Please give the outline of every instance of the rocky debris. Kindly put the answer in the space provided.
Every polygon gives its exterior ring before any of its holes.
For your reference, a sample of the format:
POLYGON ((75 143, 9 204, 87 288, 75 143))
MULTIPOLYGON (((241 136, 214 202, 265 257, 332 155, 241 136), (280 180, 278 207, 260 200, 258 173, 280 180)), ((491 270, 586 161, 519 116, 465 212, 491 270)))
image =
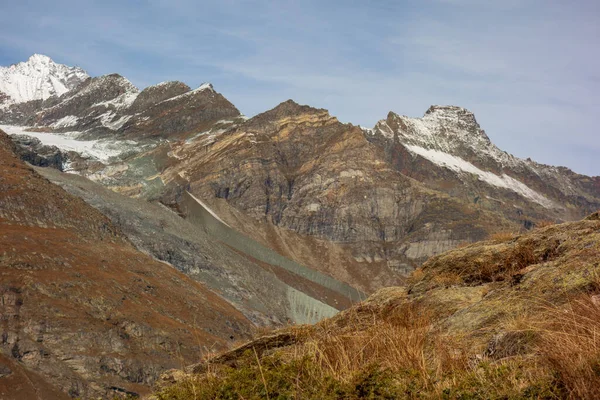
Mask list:
POLYGON ((12 135, 11 138, 16 144, 17 148, 16 152, 22 160, 27 162, 32 165, 37 166, 54 168, 60 171, 63 171, 63 167, 68 160, 68 156, 58 148, 55 146, 51 146, 43 145, 39 139, 25 135, 12 135))
POLYGON ((7 366, 3 365, 0 365, 0 379, 10 375, 11 373, 12 375, 12 370, 7 366))
MULTIPOLYGON (((173 266, 192 278, 202 282, 226 299, 258 326, 276 326, 289 321, 300 323, 310 320, 295 311, 305 301, 310 305, 319 301, 311 300, 311 296, 334 307, 341 308, 349 306, 349 300, 314 283, 301 281, 301 277, 281 276, 276 273, 280 268, 267 262, 261 263, 255 258, 259 256, 251 252, 246 253, 235 250, 235 242, 229 243, 209 230, 206 223, 197 225, 190 219, 184 220, 179 215, 163 206, 136 199, 125 197, 77 175, 62 174, 54 170, 38 168, 39 173, 102 212, 117 226, 138 249, 173 266), (306 294, 306 298, 302 299, 302 294, 291 296, 294 287, 306 294)), ((241 241, 245 240, 240 236, 236 236, 241 241)))

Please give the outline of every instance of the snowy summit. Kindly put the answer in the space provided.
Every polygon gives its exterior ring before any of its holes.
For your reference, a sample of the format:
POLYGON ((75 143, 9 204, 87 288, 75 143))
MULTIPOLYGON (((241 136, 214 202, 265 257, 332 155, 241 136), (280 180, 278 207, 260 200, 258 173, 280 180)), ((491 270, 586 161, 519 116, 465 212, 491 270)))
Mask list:
POLYGON ((4 99, 3 103, 19 103, 34 100, 44 100, 54 95, 59 96, 74 88, 90 76, 82 69, 78 67, 71 67, 64 65, 55 63, 52 59, 44 55, 34 54, 26 62, 22 62, 6 67, 0 67, 0 102, 4 99))

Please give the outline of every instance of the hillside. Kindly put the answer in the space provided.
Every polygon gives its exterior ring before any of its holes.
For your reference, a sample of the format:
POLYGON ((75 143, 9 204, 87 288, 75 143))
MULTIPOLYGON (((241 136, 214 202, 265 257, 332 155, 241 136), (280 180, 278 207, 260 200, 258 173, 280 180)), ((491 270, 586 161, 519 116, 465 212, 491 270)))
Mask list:
POLYGON ((561 398, 595 399, 600 395, 600 379, 596 371, 600 345, 597 334, 600 324, 598 267, 600 258, 600 215, 596 213, 581 221, 543 227, 522 235, 505 235, 454 250, 432 258, 413 273, 407 286, 382 289, 365 301, 319 324, 275 331, 182 371, 172 371, 162 376, 162 385, 156 395, 160 399, 266 398, 347 399, 372 398, 446 398, 450 399, 561 398))
POLYGON ((180 366, 184 362, 191 362, 206 349, 225 348, 232 338, 249 337, 252 323, 226 301, 176 269, 137 250, 117 226, 101 213, 42 177, 19 159, 13 152, 13 144, 5 133, 0 130, 0 281, 1 349, 2 379, 0 383, 0 398, 29 398, 26 393, 48 393, 47 398, 111 396, 116 393, 145 393, 164 368, 180 366))

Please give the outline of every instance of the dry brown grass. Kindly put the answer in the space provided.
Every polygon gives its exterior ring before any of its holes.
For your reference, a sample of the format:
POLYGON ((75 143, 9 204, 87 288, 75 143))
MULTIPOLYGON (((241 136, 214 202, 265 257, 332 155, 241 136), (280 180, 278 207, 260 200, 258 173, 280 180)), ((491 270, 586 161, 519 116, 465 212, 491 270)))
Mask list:
POLYGON ((538 323, 541 333, 539 352, 547 363, 559 376, 560 381, 568 391, 570 399, 600 399, 600 306, 595 303, 592 297, 586 295, 562 308, 550 308, 544 322, 538 323))
POLYGON ((490 235, 489 240, 497 242, 504 242, 509 241, 513 239, 517 236, 517 234, 513 232, 503 231, 505 232, 498 232, 490 235))
MULTIPOLYGON (((340 399, 384 398, 453 399, 600 399, 600 305, 591 300, 600 286, 599 271, 600 216, 593 219, 528 233, 508 242, 496 243, 485 242, 435 257, 412 274, 407 287, 384 289, 356 306, 314 326, 304 328, 305 337, 288 345, 263 351, 260 363, 253 357, 238 363, 236 367, 213 376, 213 382, 201 376, 197 387, 217 387, 199 399, 226 398, 213 395, 218 388, 234 388, 246 398, 263 398, 267 387, 272 398, 340 399)), ((164 396, 168 400, 194 397, 164 396)))
POLYGON ((539 229, 544 228, 550 226, 556 225, 556 222, 551 220, 540 220, 542 221, 538 221, 535 225, 535 228, 539 229))
POLYGON ((462 284, 463 282, 461 275, 455 272, 444 272, 446 273, 441 273, 433 277, 432 281, 436 286, 445 287, 450 287, 456 285, 462 284))
POLYGON ((473 243, 469 241, 462 241, 455 247, 458 249, 464 248, 467 247, 473 243))
POLYGON ((355 330, 339 334, 334 334, 327 331, 317 331, 309 341, 294 350, 314 358, 319 366, 341 381, 347 381, 355 374, 371 365, 376 364, 383 368, 396 372, 403 370, 410 370, 416 372, 426 383, 427 369, 427 363, 425 355, 428 333, 431 328, 431 322, 427 310, 408 304, 400 307, 386 318, 374 314, 371 323, 365 328, 357 326, 355 330))

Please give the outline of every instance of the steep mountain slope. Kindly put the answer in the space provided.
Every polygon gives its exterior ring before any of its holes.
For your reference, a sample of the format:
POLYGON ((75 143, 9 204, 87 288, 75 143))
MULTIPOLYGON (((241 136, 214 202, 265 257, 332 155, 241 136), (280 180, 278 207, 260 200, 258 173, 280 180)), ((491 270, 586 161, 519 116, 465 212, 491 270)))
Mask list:
MULTIPOLYGON (((213 199, 221 199, 256 220, 265 220, 269 223, 295 232, 300 244, 312 236, 339 244, 348 255, 344 272, 353 271, 347 281, 367 291, 393 282, 398 276, 431 255, 448 249, 464 241, 480 240, 490 232, 501 227, 512 229, 512 225, 503 221, 500 216, 454 200, 445 195, 428 190, 415 181, 393 170, 380 155, 377 148, 368 142, 359 127, 342 124, 324 110, 315 109, 288 101, 223 133, 200 136, 170 151, 171 163, 160 176, 169 189, 188 184, 192 194, 214 206, 219 207, 213 199), (373 282, 368 282, 363 278, 367 269, 373 282)), ((310 265, 335 275, 334 260, 323 260, 310 265)), ((276 248, 286 247, 278 236, 267 238, 254 229, 249 229, 276 248)), ((229 213, 225 212, 226 221, 241 229, 247 224, 226 219, 229 213)))
POLYGON ((349 306, 359 298, 345 285, 314 273, 306 273, 306 268, 281 257, 222 224, 194 199, 189 197, 187 221, 166 207, 141 200, 125 197, 77 175, 61 173, 54 169, 37 168, 38 173, 85 201, 108 217, 127 237, 140 250, 170 264, 192 278, 205 284, 232 304, 258 326, 278 326, 287 322, 298 323, 315 322, 349 306))
POLYGON ((433 189, 443 191, 462 200, 475 203, 487 209, 500 211, 507 218, 531 226, 537 219, 566 220, 578 219, 600 207, 600 177, 588 177, 576 174, 566 168, 542 165, 529 160, 521 160, 501 150, 492 143, 477 122, 474 115, 466 109, 452 106, 432 106, 422 118, 410 118, 390 112, 385 120, 379 121, 373 130, 367 132, 368 139, 385 150, 387 159, 397 170, 424 183, 433 189))
MULTIPOLYGON (((223 347, 232 339, 247 336, 252 325, 241 313, 218 296, 169 265, 158 261, 136 250, 110 220, 86 203, 47 181, 18 159, 6 134, 0 131, 0 282, 1 348, 3 367, 3 376, 29 375, 37 390, 47 390, 34 382, 42 380, 72 397, 92 397, 120 392, 144 393, 163 369, 179 365, 184 359, 191 361, 208 348, 223 347)), ((18 398, 19 385, 8 388, 0 384, 3 398, 18 398)))
POLYGON ((415 272, 407 286, 382 289, 364 302, 314 326, 299 327, 272 332, 181 371, 172 371, 162 377, 163 388, 156 394, 160 400, 225 398, 234 393, 245 398, 282 397, 313 399, 412 398, 437 399, 481 398, 486 399, 515 398, 596 399, 600 393, 600 381, 597 371, 600 319, 599 299, 600 215, 595 213, 584 220, 541 228, 525 234, 478 243, 434 257, 415 272))
POLYGON ((90 77, 79 67, 70 67, 56 63, 46 56, 34 53, 27 61, 6 67, 0 67, 0 105, 5 107, 10 104, 28 102, 34 100, 45 100, 53 96, 58 97, 75 88, 90 77))

